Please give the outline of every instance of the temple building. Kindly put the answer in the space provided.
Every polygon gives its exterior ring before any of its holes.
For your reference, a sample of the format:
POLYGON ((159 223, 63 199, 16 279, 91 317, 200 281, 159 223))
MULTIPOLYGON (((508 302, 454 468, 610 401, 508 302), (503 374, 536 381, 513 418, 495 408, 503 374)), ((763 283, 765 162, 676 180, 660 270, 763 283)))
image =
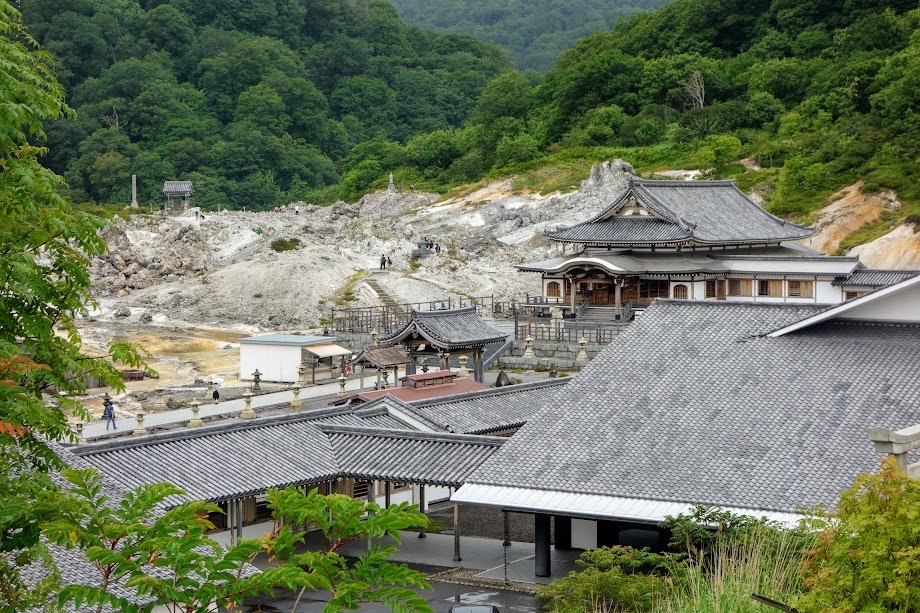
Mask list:
POLYGON ((734 181, 653 181, 630 177, 628 190, 596 216, 571 227, 558 229, 545 235, 560 247, 560 257, 517 266, 523 271, 542 274, 542 295, 535 303, 557 306, 569 317, 587 307, 606 307, 616 319, 647 306, 657 297, 681 300, 752 301, 769 303, 834 304, 873 288, 847 289, 847 279, 862 267, 857 257, 826 256, 797 242, 814 234, 815 229, 785 221, 768 213, 740 191, 734 181))

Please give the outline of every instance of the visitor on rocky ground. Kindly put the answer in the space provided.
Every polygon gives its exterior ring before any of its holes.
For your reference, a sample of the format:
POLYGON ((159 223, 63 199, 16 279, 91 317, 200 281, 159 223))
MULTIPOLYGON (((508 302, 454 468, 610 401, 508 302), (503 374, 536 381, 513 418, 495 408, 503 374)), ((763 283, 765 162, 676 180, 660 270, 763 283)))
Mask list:
POLYGON ((219 400, 220 396, 218 389, 218 384, 214 382, 214 386, 212 396, 213 399, 215 404, 217 404, 219 400))
POLYGON ((385 270, 387 265, 387 258, 385 254, 382 254, 380 260, 380 270, 385 270))
POLYGON ((295 205, 295 215, 299 215, 300 209, 299 205, 295 205))
POLYGON ((111 425, 113 429, 117 429, 115 421, 115 408, 113 404, 108 400, 104 400, 103 417, 106 422, 106 430, 109 431, 109 425, 111 425))
POLYGON ((440 254, 441 248, 439 244, 435 244, 435 248, 434 246, 435 252, 436 254, 440 254))
POLYGON ((388 268, 392 268, 392 261, 390 257, 388 256, 386 260, 386 267, 388 268))

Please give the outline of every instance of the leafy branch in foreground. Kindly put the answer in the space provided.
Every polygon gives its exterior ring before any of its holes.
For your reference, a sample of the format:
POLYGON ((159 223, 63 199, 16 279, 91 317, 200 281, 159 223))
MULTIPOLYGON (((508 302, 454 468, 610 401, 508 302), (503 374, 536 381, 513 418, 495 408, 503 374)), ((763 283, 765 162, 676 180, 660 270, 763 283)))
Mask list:
POLYGON ((306 572, 306 582, 298 594, 292 613, 307 588, 327 590, 332 594, 325 608, 327 612, 360 608, 361 603, 380 602, 394 611, 431 613, 431 607, 411 588, 430 589, 425 574, 387 560, 397 548, 376 543, 352 564, 338 552, 346 543, 389 536, 399 542, 399 531, 428 526, 428 518, 406 503, 383 508, 378 505, 342 495, 320 495, 314 489, 305 494, 293 488, 283 490, 270 490, 267 498, 276 518, 272 538, 264 545, 270 558, 279 560, 282 566, 293 566, 306 572), (325 536, 326 552, 302 552, 306 533, 303 528, 315 524, 325 536))

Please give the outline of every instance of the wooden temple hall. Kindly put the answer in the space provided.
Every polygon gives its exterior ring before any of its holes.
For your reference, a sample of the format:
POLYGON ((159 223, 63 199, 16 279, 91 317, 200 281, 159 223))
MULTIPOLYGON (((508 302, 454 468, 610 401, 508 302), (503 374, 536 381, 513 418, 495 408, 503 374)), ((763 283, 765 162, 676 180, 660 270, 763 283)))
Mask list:
POLYGON ((794 224, 768 214, 739 190, 733 181, 649 181, 630 176, 629 188, 596 216, 571 227, 559 229, 545 234, 558 246, 559 257, 517 266, 522 271, 542 274, 542 296, 528 302, 546 309, 555 307, 568 317, 575 317, 586 308, 605 309, 616 319, 636 308, 644 308, 656 299, 814 303, 834 304, 846 299, 837 281, 862 267, 856 257, 829 257, 798 243, 812 235, 815 229, 794 224))
POLYGON ((449 370, 450 358, 464 356, 471 359, 472 379, 479 383, 484 383, 484 352, 487 345, 505 342, 507 335, 483 321, 478 315, 475 306, 465 308, 428 311, 412 311, 411 317, 397 332, 380 340, 380 345, 366 348, 353 360, 353 364, 362 366, 362 389, 364 368, 375 368, 378 373, 378 388, 380 384, 379 374, 390 368, 394 368, 394 382, 396 369, 401 364, 406 364, 406 376, 415 375, 419 366, 438 365, 441 370, 449 370))

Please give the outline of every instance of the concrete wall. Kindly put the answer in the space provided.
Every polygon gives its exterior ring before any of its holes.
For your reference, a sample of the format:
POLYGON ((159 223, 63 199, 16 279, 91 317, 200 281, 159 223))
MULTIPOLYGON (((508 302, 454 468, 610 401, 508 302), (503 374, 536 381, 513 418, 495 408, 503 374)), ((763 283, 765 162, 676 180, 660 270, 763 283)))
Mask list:
POLYGON ((293 383, 297 381, 298 374, 297 369, 301 362, 301 346, 269 345, 240 343, 240 380, 252 380, 252 374, 257 368, 262 374, 261 380, 265 381, 293 383))

